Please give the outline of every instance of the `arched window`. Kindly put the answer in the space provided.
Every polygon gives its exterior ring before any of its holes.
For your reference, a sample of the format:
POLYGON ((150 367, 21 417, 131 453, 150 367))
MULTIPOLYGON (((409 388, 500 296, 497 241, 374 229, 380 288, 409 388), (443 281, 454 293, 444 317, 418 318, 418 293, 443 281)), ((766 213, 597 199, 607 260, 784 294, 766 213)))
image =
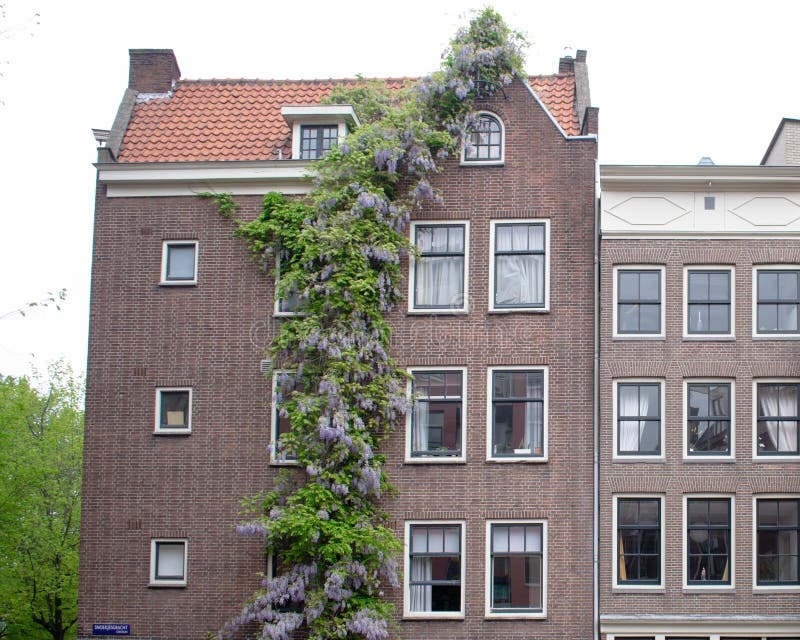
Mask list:
POLYGON ((500 121, 496 116, 486 113, 480 113, 477 123, 471 132, 462 157, 465 162, 503 162, 503 127, 500 121))

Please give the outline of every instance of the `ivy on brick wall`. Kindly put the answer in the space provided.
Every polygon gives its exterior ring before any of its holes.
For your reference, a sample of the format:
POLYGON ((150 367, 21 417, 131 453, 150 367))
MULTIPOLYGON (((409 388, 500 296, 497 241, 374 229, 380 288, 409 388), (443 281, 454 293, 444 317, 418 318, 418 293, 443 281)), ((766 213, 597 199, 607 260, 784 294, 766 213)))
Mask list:
MULTIPOLYGON (((407 376, 389 355, 390 329, 384 316, 400 301, 400 257, 414 253, 405 231, 413 208, 438 198, 429 181, 447 159, 469 142, 475 100, 501 90, 522 69, 524 37, 508 28, 496 11, 484 9, 456 34, 437 72, 395 91, 378 82, 336 88, 329 102, 353 105, 362 125, 312 166, 317 180, 308 199, 289 199, 273 192, 265 195, 263 213, 253 221, 236 221, 236 235, 243 238, 255 258, 279 269, 278 297, 297 300, 296 315, 283 321, 270 353, 277 379, 275 401, 281 415, 289 419, 292 429, 281 437, 272 455, 296 459, 300 469, 283 469, 271 490, 245 500, 247 519, 237 531, 261 537, 275 568, 242 611, 219 635, 228 639, 258 630, 258 637, 286 640, 297 630, 304 630, 310 639, 351 638, 378 640, 391 636, 392 609, 383 589, 398 586, 397 559, 401 545, 388 525, 381 504, 393 490, 383 469, 385 457, 378 452, 382 440, 408 409, 407 376)), ((236 205, 230 194, 214 196, 222 214, 235 219, 236 205)))

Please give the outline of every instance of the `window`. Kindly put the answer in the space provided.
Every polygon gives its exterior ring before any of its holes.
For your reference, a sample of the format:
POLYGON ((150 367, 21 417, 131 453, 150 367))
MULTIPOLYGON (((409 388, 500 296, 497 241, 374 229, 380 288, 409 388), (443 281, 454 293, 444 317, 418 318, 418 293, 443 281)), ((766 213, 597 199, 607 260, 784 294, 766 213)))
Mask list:
POLYGON ((487 563, 487 615, 527 614, 531 617, 544 617, 546 598, 546 522, 522 522, 496 521, 487 523, 489 559, 487 563))
MULTIPOLYGON (((296 282, 287 295, 281 296, 276 291, 275 312, 276 315, 294 315, 298 313, 298 306, 302 303, 302 299, 297 290, 296 282)), ((283 249, 278 252, 278 256, 276 268, 277 273, 276 284, 276 289, 280 280, 281 264, 289 261, 290 255, 287 250, 283 249)))
POLYGON ((542 461, 546 460, 546 412, 547 372, 546 368, 518 369, 495 368, 489 370, 489 392, 490 410, 489 447, 488 458, 495 460, 510 460, 522 458, 538 459, 542 461))
POLYGON ((770 269, 754 269, 757 281, 756 328, 754 335, 779 335, 784 334, 795 335, 800 333, 800 328, 798 324, 798 309, 800 305, 800 287, 798 281, 800 277, 800 270, 794 269, 770 269))
POLYGON ((756 423, 756 455, 765 457, 774 456, 797 456, 800 452, 798 448, 798 392, 800 388, 800 383, 794 382, 772 382, 770 383, 756 383, 757 418, 756 423))
POLYGON ((504 130, 501 120, 494 115, 487 113, 479 113, 475 124, 471 129, 468 139, 463 149, 462 162, 473 164, 501 164, 504 159, 504 130))
POLYGON ((731 396, 732 392, 730 383, 715 383, 693 382, 686 384, 686 423, 687 453, 689 457, 698 456, 731 456, 731 396))
POLYGON ((756 555, 756 585, 761 586, 800 586, 800 550, 797 542, 800 537, 800 498, 757 498, 756 503, 757 542, 756 555))
POLYGON ((283 445, 280 437, 291 431, 291 422, 286 407, 295 391, 302 392, 302 387, 293 372, 283 371, 277 371, 273 373, 272 386, 272 405, 271 418, 272 440, 270 449, 272 464, 297 464, 297 456, 283 445))
POLYGON ((197 255, 198 245, 197 241, 164 241, 162 255, 162 266, 161 285, 184 285, 197 283, 197 255))
POLYGON ((686 269, 686 335, 693 336, 728 336, 732 334, 732 315, 731 311, 732 303, 732 270, 708 269, 686 269))
POLYGON ((338 125, 303 125, 301 129, 300 159, 318 159, 327 151, 336 146, 338 142, 338 125))
POLYGON ((617 381, 616 386, 616 415, 617 427, 615 431, 616 439, 616 455, 621 457, 628 456, 662 456, 661 440, 663 436, 662 403, 662 383, 657 381, 617 381))
POLYGON ((663 268, 649 268, 623 269, 616 269, 615 288, 616 336, 663 336, 663 268))
POLYGON ((690 586, 731 585, 731 498, 706 498, 686 498, 686 584, 690 586))
POLYGON ((462 369, 428 370, 410 370, 412 376, 411 391, 414 402, 413 410, 408 414, 409 434, 408 459, 418 461, 434 458, 438 461, 463 461, 462 431, 464 422, 464 382, 466 371, 462 369))
POLYGON ((191 432, 191 406, 192 390, 188 388, 164 388, 156 390, 156 416, 155 433, 162 434, 186 434, 191 432))
POLYGON ((185 586, 187 582, 187 574, 186 570, 187 560, 187 540, 169 539, 153 539, 151 543, 151 563, 150 586, 185 586))
POLYGON ((547 273, 548 221, 496 222, 492 221, 492 241, 493 253, 490 278, 493 289, 491 293, 491 310, 547 309, 547 284, 549 277, 547 273))
POLYGON ((412 227, 414 242, 419 254, 414 262, 412 282, 411 310, 450 311, 467 311, 467 258, 466 253, 468 228, 466 223, 443 224, 414 223, 412 227))
POLYGON ((620 586, 645 586, 652 587, 661 585, 662 544, 661 523, 661 499, 657 497, 620 498, 616 502, 617 534, 617 549, 616 584, 620 586))
POLYGON ((464 523, 407 523, 406 539, 407 553, 405 610, 403 614, 407 617, 464 617, 464 595, 462 586, 464 582, 463 543, 464 523))

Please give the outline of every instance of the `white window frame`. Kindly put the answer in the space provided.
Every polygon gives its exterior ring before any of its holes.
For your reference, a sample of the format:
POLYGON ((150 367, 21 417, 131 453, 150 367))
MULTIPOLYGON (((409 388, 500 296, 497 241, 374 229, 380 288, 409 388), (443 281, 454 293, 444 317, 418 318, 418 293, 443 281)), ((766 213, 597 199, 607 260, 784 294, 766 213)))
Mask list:
POLYGON ((613 462, 661 462, 665 460, 666 415, 665 394, 666 380, 662 378, 650 378, 639 377, 635 378, 621 378, 612 380, 612 396, 613 428, 612 441, 613 447, 612 458, 613 462), (619 436, 618 405, 619 397, 618 384, 659 384, 660 420, 660 449, 659 454, 640 454, 619 455, 619 436))
POLYGON ((408 313, 423 315, 464 315, 469 313, 469 235, 470 225, 469 220, 418 220, 410 223, 410 243, 416 247, 416 227, 421 226, 464 226, 464 270, 462 300, 462 307, 434 308, 415 308, 416 258, 412 255, 409 259, 410 266, 408 304, 408 313))
POLYGON ((459 620, 465 618, 466 576, 466 521, 462 520, 407 520, 405 524, 403 554, 404 561, 403 582, 403 619, 444 619, 459 620), (456 612, 442 612, 434 611, 428 612, 410 611, 410 587, 409 583, 411 570, 410 561, 411 537, 411 526, 460 526, 461 537, 460 542, 460 565, 461 601, 460 610, 456 612))
POLYGON ((728 340, 735 339, 735 267, 722 265, 690 265, 683 268, 683 338, 687 340, 699 341, 728 340), (689 301, 689 291, 688 280, 689 272, 728 272, 730 286, 729 290, 730 298, 729 305, 730 321, 730 333, 690 333, 688 313, 689 301))
POLYGON ((665 502, 666 496, 662 494, 634 493, 630 494, 614 494, 612 505, 613 544, 612 571, 612 590, 621 592, 636 591, 665 592, 665 572, 666 568, 665 559, 666 546, 665 539, 665 502), (619 583, 619 559, 618 508, 619 499, 659 499, 660 545, 660 582, 649 584, 619 583))
POLYGON ((785 270, 786 271, 800 271, 800 264, 761 264, 753 267, 752 272, 752 338, 762 340, 800 340, 800 332, 796 333, 758 333, 758 319, 757 315, 758 307, 758 275, 759 271, 785 270))
POLYGON ((307 315, 303 312, 295 311, 284 311, 280 309, 280 305, 281 299, 278 290, 278 285, 280 278, 280 273, 281 251, 278 249, 276 260, 275 287, 273 317, 301 317, 307 315))
POLYGON ((769 593, 789 593, 800 592, 800 584, 794 585, 758 585, 758 548, 757 537, 758 533, 757 510, 757 504, 759 500, 777 500, 784 499, 795 500, 800 499, 800 494, 784 493, 766 493, 752 495, 752 515, 751 519, 752 523, 752 587, 753 591, 764 594, 769 593))
MULTIPOLYGON (((461 456, 424 456, 412 457, 411 447, 412 443, 412 429, 413 397, 412 400, 412 409, 406 413, 405 462, 411 464, 462 464, 466 462, 467 431, 467 384, 468 378, 467 367, 459 366, 447 366, 443 367, 431 366, 412 366, 407 368, 408 373, 412 378, 415 371, 423 373, 432 371, 457 372, 462 373, 461 416, 461 456)), ((409 380, 407 386, 407 395, 411 397, 413 381, 409 380)))
POLYGON ((296 466, 299 464, 297 460, 279 458, 277 455, 278 425, 277 409, 276 405, 277 379, 278 375, 282 374, 291 373, 285 370, 275 370, 272 372, 271 385, 270 422, 270 444, 269 448, 270 454, 270 464, 281 466, 296 466))
POLYGON ((548 591, 548 519, 534 519, 492 519, 486 521, 485 542, 485 618, 490 619, 547 619, 548 591), (491 539, 492 525, 508 525, 541 525, 542 529, 542 612, 529 612, 509 610, 508 612, 492 611, 492 577, 491 539))
POLYGON ((481 110, 474 114, 477 120, 482 116, 490 116, 498 122, 500 127, 501 141, 501 151, 499 159, 471 160, 466 159, 466 141, 461 145, 460 166, 500 166, 504 165, 505 161, 506 133, 505 125, 501 117, 497 113, 485 110, 481 110))
POLYGON ((184 538, 155 538, 151 539, 150 552, 150 577, 149 586, 154 587, 186 587, 188 580, 188 541, 184 538), (156 552, 157 546, 162 543, 182 543, 184 548, 183 571, 183 575, 182 579, 164 579, 156 577, 157 567, 156 560, 157 556, 156 552))
POLYGON ((736 557, 736 500, 735 494, 717 493, 689 493, 682 496, 681 566, 682 584, 683 591, 711 592, 720 591, 728 592, 735 591, 736 583, 736 557), (728 499, 730 507, 730 526, 729 559, 730 583, 726 584, 713 583, 708 585, 688 584, 688 535, 688 499, 728 499))
POLYGON ((735 380, 730 378, 687 378, 683 380, 682 409, 682 424, 683 460, 690 462, 735 462, 735 426, 736 422, 735 407, 735 380), (730 452, 726 454, 701 454, 689 455, 688 448, 688 387, 692 384, 728 384, 730 389, 730 423, 729 432, 730 452))
POLYGON ((493 313, 517 313, 521 312, 536 313, 546 313, 550 311, 550 277, 551 273, 550 246, 550 220, 545 218, 527 218, 525 219, 499 219, 490 221, 490 250, 489 273, 489 311, 493 313), (495 277, 496 265, 495 244, 496 225, 531 224, 542 224, 544 228, 544 250, 545 254, 544 267, 545 271, 544 284, 544 297, 543 306, 497 307, 495 301, 495 292, 496 286, 495 277))
MULTIPOLYGON (((800 378, 754 378, 752 382, 752 428, 751 432, 752 442, 752 460, 759 463, 782 462, 782 463, 791 462, 800 463, 800 453, 787 455, 774 454, 768 455, 758 455, 758 384, 800 384, 800 378)), ((800 432, 797 437, 800 438, 800 432)))
POLYGON ((199 241, 198 240, 162 240, 162 247, 161 278, 160 285, 165 286, 185 286, 196 285, 198 281, 199 241), (167 272, 169 249, 172 246, 194 246, 194 270, 193 277, 189 279, 167 280, 167 272))
POLYGON ((665 265, 649 264, 626 264, 613 266, 612 287, 613 291, 612 296, 612 338, 622 340, 665 340, 666 278, 666 269, 665 265), (660 333, 619 333, 618 322, 618 283, 619 273, 626 271, 660 271, 660 333))
POLYGON ((493 366, 487 368, 487 392, 486 403, 487 428, 486 457, 487 461, 502 463, 547 463, 549 455, 549 439, 548 435, 549 423, 549 366, 539 364, 531 365, 515 365, 493 366), (493 456, 493 414, 492 410, 493 394, 493 372, 498 371, 531 371, 530 370, 543 371, 543 426, 542 430, 543 450, 541 456, 493 456))
POLYGON ((189 435, 192 431, 192 411, 193 391, 192 387, 156 387, 155 404, 155 415, 154 434, 161 435, 189 435), (162 392, 188 392, 188 401, 187 410, 186 427, 168 428, 161 428, 162 392))

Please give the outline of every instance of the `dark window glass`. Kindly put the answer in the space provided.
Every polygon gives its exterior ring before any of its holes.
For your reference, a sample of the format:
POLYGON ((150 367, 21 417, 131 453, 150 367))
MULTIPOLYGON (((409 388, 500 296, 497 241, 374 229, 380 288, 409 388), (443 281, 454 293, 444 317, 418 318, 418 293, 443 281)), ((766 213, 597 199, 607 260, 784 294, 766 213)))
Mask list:
POLYGON ((461 454, 462 404, 462 372, 458 371, 413 372, 412 393, 415 403, 411 418, 411 453, 412 457, 437 456, 456 456, 461 454))
POLYGON ((618 535, 618 584, 660 584, 661 547, 660 498, 620 498, 617 505, 618 535))
POLYGON ((455 225, 416 225, 415 230, 415 244, 419 253, 415 263, 414 307, 420 309, 464 309, 465 227, 462 223, 455 225))
POLYGON ((689 455, 726 455, 730 453, 730 423, 731 419, 730 404, 730 384, 699 384, 693 383, 687 385, 687 429, 688 451, 689 455))
POLYGON ((290 414, 296 402, 295 392, 302 393, 303 387, 294 372, 283 371, 275 373, 275 393, 273 399, 273 423, 275 431, 273 441, 275 449, 274 454, 275 460, 285 462, 298 460, 296 454, 282 445, 280 437, 291 431, 291 423, 290 414))
POLYGON ((545 300, 545 272, 546 266, 545 243, 545 225, 540 223, 497 224, 495 228, 495 238, 494 305, 498 308, 533 307, 543 307, 545 300))
POLYGON ((169 430, 170 429, 188 429, 189 425, 189 390, 180 390, 172 391, 162 390, 160 393, 160 410, 159 429, 169 430))
POLYGON ((167 248, 166 281, 194 280, 195 276, 195 264, 196 244, 185 244, 169 243, 167 248))
POLYGON ((492 371, 492 456, 497 457, 531 457, 544 456, 544 372, 540 370, 528 371, 492 371))
POLYGON ((730 584, 730 498, 687 498, 687 584, 705 584, 709 583, 730 584))
POLYGON ((618 333, 623 334, 659 334, 661 330, 661 270, 620 270, 616 273, 618 277, 617 302, 617 311, 618 333))
POLYGON ((800 499, 793 498, 789 499, 757 499, 757 584, 762 585, 800 585, 800 555, 798 545, 800 534, 800 499))
POLYGON ((778 455, 798 455, 798 419, 798 392, 800 385, 793 383, 765 383, 757 385, 757 455, 761 456, 778 455))
POLYGON ((731 330, 730 316, 731 306, 730 271, 688 271, 688 299, 687 303, 688 323, 688 334, 729 334, 731 330))
POLYGON ((660 455, 661 416, 660 397, 660 383, 654 383, 621 383, 617 384, 618 400, 617 406, 618 434, 618 455, 660 455))
POLYGON ((409 582, 409 612, 457 612, 461 610, 461 525, 411 525, 410 530, 409 559, 410 563, 409 582))
POLYGON ((757 270, 757 332, 766 334, 773 333, 796 333, 800 332, 798 325, 798 309, 800 305, 800 288, 799 284, 800 270, 757 270))
MULTIPOLYGON (((278 298, 278 308, 280 312, 287 313, 297 312, 298 308, 302 301, 296 287, 292 287, 290 291, 283 296, 278 298)), ((278 278, 280 281, 281 264, 288 264, 292 256, 287 250, 283 249, 279 252, 278 265, 277 263, 278 278)))
POLYGON ((491 531, 491 609, 496 612, 517 611, 541 611, 543 607, 543 551, 542 524, 491 524, 491 531))
POLYGON ((301 126, 301 136, 300 159, 319 159, 326 151, 338 145, 338 125, 313 125, 313 126, 301 126))
POLYGON ((465 161, 479 161, 500 160, 502 156, 502 130, 499 122, 495 117, 486 114, 479 116, 478 121, 471 131, 465 151, 465 161))

